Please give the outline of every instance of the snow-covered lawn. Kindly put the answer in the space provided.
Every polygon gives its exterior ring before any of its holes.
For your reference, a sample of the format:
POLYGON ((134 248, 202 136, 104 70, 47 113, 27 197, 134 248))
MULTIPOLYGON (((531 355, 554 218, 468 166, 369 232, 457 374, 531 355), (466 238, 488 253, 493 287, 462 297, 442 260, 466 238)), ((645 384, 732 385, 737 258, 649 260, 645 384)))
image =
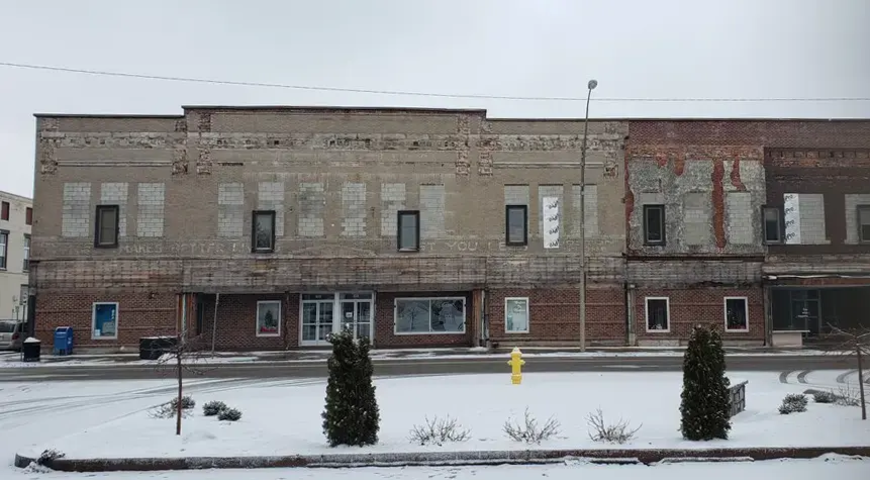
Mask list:
MULTIPOLYGON (((174 436, 174 421, 150 417, 143 402, 120 418, 104 417, 102 422, 22 451, 38 453, 47 448, 56 448, 71 458, 247 456, 335 453, 503 450, 527 448, 508 439, 501 428, 508 418, 520 420, 526 407, 542 423, 552 416, 562 424, 559 436, 532 447, 577 449, 614 447, 589 440, 586 415, 600 407, 608 420, 623 418, 641 427, 635 440, 623 446, 631 448, 691 448, 821 446, 857 446, 870 444, 870 421, 861 423, 858 408, 810 403, 807 412, 781 416, 776 410, 785 394, 800 392, 809 385, 781 385, 776 373, 731 373, 732 380, 747 380, 747 410, 734 418, 730 440, 701 443, 683 441, 678 431, 681 373, 535 373, 525 375, 522 386, 510 385, 510 374, 490 375, 444 376, 376 380, 382 420, 379 445, 365 448, 328 448, 320 426, 325 394, 325 380, 259 382, 229 390, 189 389, 197 403, 195 415, 184 420, 184 435, 174 436), (441 447, 414 445, 409 440, 409 430, 427 417, 450 415, 472 431, 467 442, 447 444, 441 447), (201 415, 201 405, 210 400, 220 400, 243 411, 243 418, 234 424, 201 415)), ((171 398, 172 392, 148 399, 151 405, 171 398)))

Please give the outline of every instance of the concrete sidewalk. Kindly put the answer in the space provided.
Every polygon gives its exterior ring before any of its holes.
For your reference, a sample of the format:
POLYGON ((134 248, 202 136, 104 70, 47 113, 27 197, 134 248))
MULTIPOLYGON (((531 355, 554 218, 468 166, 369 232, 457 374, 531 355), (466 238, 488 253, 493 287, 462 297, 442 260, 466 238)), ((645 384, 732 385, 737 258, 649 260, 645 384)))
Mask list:
MULTIPOLYGON (((579 349, 559 348, 541 348, 530 347, 522 349, 525 358, 616 358, 647 357, 678 357, 683 355, 685 348, 665 347, 631 347, 591 348, 581 353, 579 349)), ((152 365, 158 362, 153 360, 140 360, 138 353, 114 353, 76 354, 64 356, 56 356, 43 352, 39 363, 20 364, 21 358, 19 353, 0 353, 0 366, 59 366, 66 365, 87 366, 106 366, 152 365)), ((329 349, 315 350, 263 351, 257 352, 215 352, 214 356, 209 352, 204 352, 198 361, 211 364, 278 363, 298 363, 325 362, 331 353, 329 349)), ((408 360, 455 359, 459 360, 503 358, 509 356, 511 348, 492 350, 480 348, 454 348, 450 349, 372 349, 372 359, 377 361, 408 360)), ((790 349, 763 347, 728 347, 725 353, 730 356, 814 356, 831 355, 824 351, 808 349, 790 349)))

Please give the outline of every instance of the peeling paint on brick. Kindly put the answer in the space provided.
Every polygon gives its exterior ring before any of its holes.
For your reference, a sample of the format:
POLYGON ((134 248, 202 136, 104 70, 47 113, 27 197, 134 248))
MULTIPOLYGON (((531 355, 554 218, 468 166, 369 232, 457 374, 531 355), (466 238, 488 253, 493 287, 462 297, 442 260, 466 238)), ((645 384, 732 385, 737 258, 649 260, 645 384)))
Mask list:
POLYGON ((730 176, 731 183, 737 190, 742 192, 747 190, 746 186, 743 183, 740 176, 740 157, 737 155, 735 155, 733 161, 730 176))
POLYGON ((726 244, 725 231, 725 210, 724 187, 722 183, 724 178, 724 164, 722 159, 713 159, 712 188, 713 220, 713 226, 716 246, 720 249, 724 249, 726 244))

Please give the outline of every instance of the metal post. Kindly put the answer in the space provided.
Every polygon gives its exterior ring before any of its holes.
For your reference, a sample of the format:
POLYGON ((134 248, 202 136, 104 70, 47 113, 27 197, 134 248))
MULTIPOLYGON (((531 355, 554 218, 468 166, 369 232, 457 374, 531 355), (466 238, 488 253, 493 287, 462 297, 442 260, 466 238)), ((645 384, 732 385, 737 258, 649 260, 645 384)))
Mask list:
POLYGON ((212 331, 211 352, 211 356, 214 357, 215 353, 216 333, 217 327, 218 309, 220 297, 220 293, 218 291, 215 298, 215 304, 213 316, 213 327, 212 331))
POLYGON ((597 86, 597 80, 590 80, 588 83, 588 91, 584 123, 584 131, 581 149, 580 176, 580 221, 582 225, 580 237, 580 244, 579 248, 581 261, 581 282, 579 299, 580 341, 580 352, 586 352, 586 309, 587 265, 585 243, 586 235, 585 226, 585 173, 588 130, 589 108, 592 90, 597 86))

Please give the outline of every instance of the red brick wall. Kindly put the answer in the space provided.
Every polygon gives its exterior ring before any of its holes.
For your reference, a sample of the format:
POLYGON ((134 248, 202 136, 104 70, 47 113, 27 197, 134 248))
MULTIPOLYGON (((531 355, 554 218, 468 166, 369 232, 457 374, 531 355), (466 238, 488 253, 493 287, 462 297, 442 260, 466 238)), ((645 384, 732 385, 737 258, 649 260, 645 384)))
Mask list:
MULTIPOLYGON (((248 295, 221 295, 218 303, 217 330, 215 336, 215 349, 222 350, 254 351, 259 350, 278 350, 297 347, 299 342, 299 294, 281 295, 248 295), (281 330, 279 337, 256 337, 256 317, 257 301, 276 300, 281 302, 281 330)), ((204 345, 211 346, 212 330, 214 323, 214 307, 215 295, 205 297, 205 304, 202 335, 199 341, 204 345)))
POLYGON ((706 288, 661 290, 657 289, 636 289, 634 311, 636 328, 635 332, 639 343, 652 342, 659 340, 688 340, 691 330, 697 324, 716 325, 723 334, 723 340, 754 341, 763 342, 765 337, 765 320, 762 287, 745 289, 737 288, 706 288), (670 312, 670 331, 666 333, 647 332, 646 327, 645 297, 668 297, 670 312), (724 305, 724 297, 747 297, 749 313, 749 332, 725 332, 724 305))
POLYGON ((736 120, 629 120, 629 144, 716 145, 751 145, 768 147, 839 148, 870 148, 870 121, 866 120, 853 121, 849 120, 837 121, 817 120, 795 121, 770 121, 736 120))
POLYGON ((471 324, 473 317, 473 310, 479 307, 473 304, 471 292, 399 293, 379 292, 376 297, 375 316, 375 332, 374 347, 379 348, 386 348, 417 347, 421 348, 434 347, 471 347, 473 340, 473 329, 471 324), (466 301, 466 326, 464 334, 433 334, 395 335, 395 298, 407 298, 409 297, 464 297, 466 301))
MULTIPOLYGON (((521 340, 525 342, 562 342, 579 341, 579 289, 504 289, 487 291, 490 338, 495 341, 521 340), (505 332, 505 300, 509 297, 529 297, 530 330, 529 334, 513 333, 509 334, 505 332)), ((586 319, 588 344, 603 343, 611 343, 624 344, 626 336, 624 290, 620 288, 594 288, 590 287, 587 291, 586 319)))
POLYGON ((41 292, 38 297, 35 325, 35 334, 43 343, 44 347, 49 348, 53 347, 53 330, 59 326, 72 326, 74 334, 74 348, 112 348, 122 346, 137 348, 141 336, 174 335, 176 330, 176 296, 171 294, 155 294, 153 298, 146 292, 133 293, 108 291, 103 293, 85 292, 41 292), (118 302, 118 340, 103 339, 92 340, 92 307, 94 302, 118 302))

